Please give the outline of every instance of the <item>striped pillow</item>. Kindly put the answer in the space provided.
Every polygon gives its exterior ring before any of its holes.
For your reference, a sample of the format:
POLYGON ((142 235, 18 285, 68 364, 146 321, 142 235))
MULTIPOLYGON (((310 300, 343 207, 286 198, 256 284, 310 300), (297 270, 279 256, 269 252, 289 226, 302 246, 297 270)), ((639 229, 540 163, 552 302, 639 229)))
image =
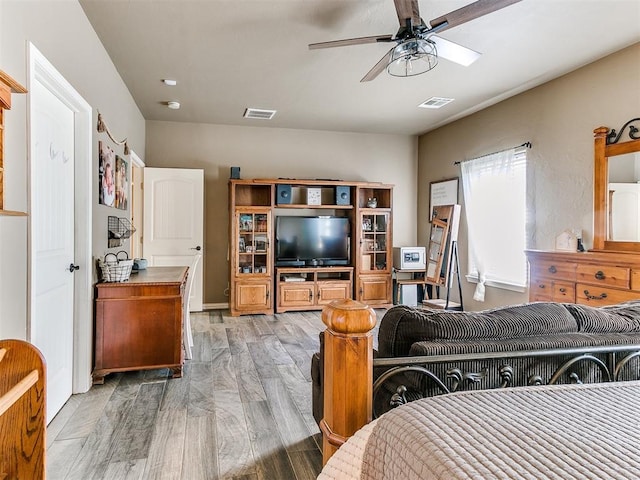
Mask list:
POLYGON ((498 308, 476 312, 465 312, 434 310, 420 310, 402 306, 394 307, 387 312, 381 322, 379 332, 379 356, 405 356, 409 354, 409 350, 413 342, 438 339, 450 340, 514 338, 537 335, 551 335, 557 333, 577 332, 577 322, 563 304, 542 302, 498 308))
POLYGON ((583 305, 566 304, 565 307, 575 318, 580 332, 591 333, 621 333, 640 332, 640 300, 635 300, 614 305, 602 307, 594 307, 583 305))

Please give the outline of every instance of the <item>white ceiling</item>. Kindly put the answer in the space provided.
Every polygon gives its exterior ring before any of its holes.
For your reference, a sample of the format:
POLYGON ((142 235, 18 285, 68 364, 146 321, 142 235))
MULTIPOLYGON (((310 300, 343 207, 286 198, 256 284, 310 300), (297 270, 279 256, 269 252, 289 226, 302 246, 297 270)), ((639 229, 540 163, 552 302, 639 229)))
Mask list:
MULTIPOLYGON (((640 0, 525 0, 441 33, 442 37, 483 53, 482 57, 468 68, 441 59, 435 69, 417 77, 395 78, 384 72, 369 83, 359 81, 390 48, 389 44, 370 44, 309 51, 307 44, 370 35, 395 34, 399 26, 392 0, 288 0, 284 1, 216 0, 80 0, 80 3, 146 119, 171 121, 396 134, 420 134, 566 73, 634 43, 640 41, 640 0), (278 110, 272 121, 242 118, 246 107, 278 110), (430 96, 453 97, 455 101, 438 110, 416 108, 430 96), (165 104, 172 99, 183 104, 180 110, 169 110, 165 104), (165 78, 177 79, 179 85, 169 88, 160 81, 165 78)), ((419 0, 420 13, 425 22, 472 2, 468 0, 419 0)))

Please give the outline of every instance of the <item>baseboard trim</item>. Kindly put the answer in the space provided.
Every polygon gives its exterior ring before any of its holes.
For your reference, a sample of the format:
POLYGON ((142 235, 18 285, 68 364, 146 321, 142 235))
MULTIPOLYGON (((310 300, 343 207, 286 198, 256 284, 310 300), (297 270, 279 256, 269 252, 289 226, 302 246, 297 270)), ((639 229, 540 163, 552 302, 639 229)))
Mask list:
POLYGON ((230 308, 228 303, 204 303, 203 306, 203 310, 222 310, 230 308))

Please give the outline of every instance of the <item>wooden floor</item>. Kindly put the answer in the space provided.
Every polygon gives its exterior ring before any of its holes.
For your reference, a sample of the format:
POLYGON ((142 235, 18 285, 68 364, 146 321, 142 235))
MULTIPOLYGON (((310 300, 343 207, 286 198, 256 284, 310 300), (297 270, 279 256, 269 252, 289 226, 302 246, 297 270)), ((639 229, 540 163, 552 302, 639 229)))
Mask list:
POLYGON ((318 332, 324 328, 318 312, 287 313, 270 316, 260 315, 231 318, 223 310, 191 314, 195 346, 193 360, 186 361, 183 379, 167 379, 167 370, 113 374, 106 377, 104 385, 93 387, 88 393, 73 396, 48 427, 47 480, 70 479, 175 479, 196 480, 237 479, 300 480, 315 479, 321 469, 320 434, 312 415, 310 364, 312 354, 318 350, 318 332))

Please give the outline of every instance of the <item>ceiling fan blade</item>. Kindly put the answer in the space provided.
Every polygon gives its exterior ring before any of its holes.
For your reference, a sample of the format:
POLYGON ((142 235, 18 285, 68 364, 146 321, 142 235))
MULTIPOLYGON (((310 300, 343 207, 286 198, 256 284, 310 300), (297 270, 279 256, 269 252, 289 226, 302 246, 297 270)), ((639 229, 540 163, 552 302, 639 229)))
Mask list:
POLYGON ((365 82, 370 81, 376 78, 386 67, 389 63, 392 53, 395 48, 395 46, 389 50, 360 81, 361 82, 365 82))
POLYGON ((354 38, 341 40, 324 42, 316 43, 309 44, 309 50, 318 49, 336 47, 354 45, 372 43, 390 42, 392 39, 392 35, 383 35, 363 37, 354 38))
POLYGON ((412 26, 417 26, 421 25, 422 21, 420 17, 419 11, 418 0, 394 0, 394 2, 398 18, 399 23, 401 28, 406 27, 406 20, 410 18, 412 26))
POLYGON ((478 59, 481 55, 480 53, 458 44, 432 34, 428 39, 436 44, 437 54, 438 58, 442 58, 459 64, 465 66, 469 66, 478 59))
POLYGON ((477 1, 434 19, 429 22, 432 28, 434 28, 447 21, 447 26, 438 31, 443 31, 462 24, 503 8, 522 0, 477 0, 477 1))

